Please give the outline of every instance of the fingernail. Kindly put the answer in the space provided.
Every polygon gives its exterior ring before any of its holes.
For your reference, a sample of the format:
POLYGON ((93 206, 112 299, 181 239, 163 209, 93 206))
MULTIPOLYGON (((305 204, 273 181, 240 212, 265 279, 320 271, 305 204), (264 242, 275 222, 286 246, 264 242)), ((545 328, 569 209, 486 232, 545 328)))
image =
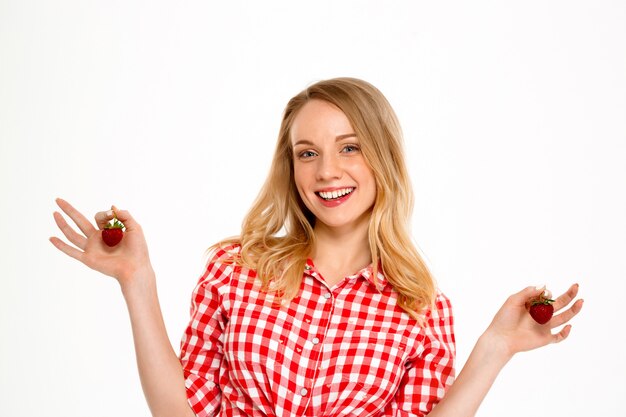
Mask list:
POLYGON ((541 286, 537 286, 534 288, 538 291, 546 288, 546 285, 539 285, 541 286))
POLYGON ((107 216, 113 216, 113 210, 110 210, 105 213, 107 216))

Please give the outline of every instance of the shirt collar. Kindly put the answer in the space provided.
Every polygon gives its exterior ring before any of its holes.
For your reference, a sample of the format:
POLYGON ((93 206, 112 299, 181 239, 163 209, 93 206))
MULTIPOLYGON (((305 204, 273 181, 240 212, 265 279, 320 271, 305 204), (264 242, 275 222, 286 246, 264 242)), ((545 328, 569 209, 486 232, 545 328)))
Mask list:
POLYGON ((377 274, 373 274, 373 267, 370 263, 370 265, 359 272, 368 282, 380 291, 381 291, 387 286, 388 282, 382 271, 380 263, 378 269, 377 274))
MULTIPOLYGON (((387 286, 388 282, 382 272, 382 269, 380 263, 376 276, 374 276, 372 263, 366 267, 358 271, 355 274, 345 277, 351 280, 362 278, 366 280, 370 285, 374 286, 377 290, 381 291, 387 286)), ((316 269, 313 263, 312 259, 308 258, 305 264, 305 269, 304 274, 311 276, 320 275, 316 269)))

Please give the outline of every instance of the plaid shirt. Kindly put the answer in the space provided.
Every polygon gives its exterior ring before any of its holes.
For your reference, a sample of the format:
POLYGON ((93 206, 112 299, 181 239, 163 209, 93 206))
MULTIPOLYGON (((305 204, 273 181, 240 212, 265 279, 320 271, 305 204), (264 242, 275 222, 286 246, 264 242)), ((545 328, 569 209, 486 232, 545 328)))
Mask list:
POLYGON ((307 261, 300 290, 296 298, 278 308, 269 295, 260 291, 255 272, 232 263, 232 252, 241 249, 237 246, 217 250, 193 293, 190 323, 182 338, 180 359, 183 366, 189 403, 198 416, 422 416, 428 414, 453 381, 455 351, 452 310, 448 299, 439 292, 435 308, 428 312, 423 328, 396 305, 396 293, 380 272, 375 280, 370 266, 350 276, 332 288, 328 287, 311 261, 307 261))

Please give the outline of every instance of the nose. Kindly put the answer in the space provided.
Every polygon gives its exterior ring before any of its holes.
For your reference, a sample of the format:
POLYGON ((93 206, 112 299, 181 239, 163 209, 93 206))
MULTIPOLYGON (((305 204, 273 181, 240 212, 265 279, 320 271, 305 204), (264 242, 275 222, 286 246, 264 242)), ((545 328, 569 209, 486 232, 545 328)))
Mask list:
POLYGON ((341 178, 343 171, 341 166, 341 162, 337 156, 333 155, 326 154, 318 159, 318 163, 316 176, 318 181, 326 181, 341 178))

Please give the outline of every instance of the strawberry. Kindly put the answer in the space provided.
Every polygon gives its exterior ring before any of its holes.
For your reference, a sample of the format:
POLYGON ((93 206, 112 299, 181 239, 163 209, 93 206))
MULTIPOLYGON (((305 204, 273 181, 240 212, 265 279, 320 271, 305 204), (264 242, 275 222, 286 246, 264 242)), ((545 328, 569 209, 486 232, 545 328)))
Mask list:
POLYGON ((105 244, 111 247, 115 246, 120 243, 123 237, 124 233, 123 231, 124 227, 123 223, 121 222, 115 217, 112 221, 108 223, 102 231, 102 238, 105 244))
POLYGON ((544 324, 548 322, 552 317, 554 312, 554 308, 552 304, 554 300, 547 298, 543 293, 538 296, 530 299, 527 304, 529 313, 536 322, 540 324, 544 324))

